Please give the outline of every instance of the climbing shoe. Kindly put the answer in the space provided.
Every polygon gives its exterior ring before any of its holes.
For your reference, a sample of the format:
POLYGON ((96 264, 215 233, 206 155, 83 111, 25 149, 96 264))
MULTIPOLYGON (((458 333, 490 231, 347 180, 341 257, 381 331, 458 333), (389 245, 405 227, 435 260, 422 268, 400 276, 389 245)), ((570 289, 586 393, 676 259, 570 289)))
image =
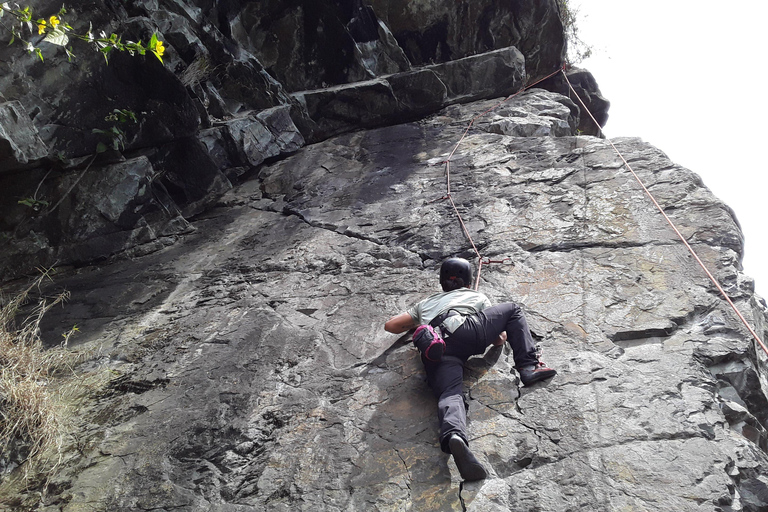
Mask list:
POLYGON ((557 374, 556 370, 549 368, 542 362, 538 362, 537 364, 523 369, 518 369, 520 376, 520 378, 524 386, 528 386, 539 381, 552 377, 557 374))
POLYGON ((449 448, 454 459, 456 465, 462 478, 466 481, 476 481, 486 479, 487 473, 482 464, 478 461, 470 450, 466 442, 457 434, 453 434, 449 440, 449 448))

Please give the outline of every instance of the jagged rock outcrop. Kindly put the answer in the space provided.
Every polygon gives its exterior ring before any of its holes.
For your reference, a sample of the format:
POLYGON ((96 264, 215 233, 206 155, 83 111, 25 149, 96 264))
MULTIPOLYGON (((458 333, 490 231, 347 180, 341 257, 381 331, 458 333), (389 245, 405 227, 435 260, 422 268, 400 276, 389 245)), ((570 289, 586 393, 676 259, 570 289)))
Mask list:
MULTIPOLYGON (((485 101, 450 107, 419 121, 336 136, 262 167, 258 174, 225 194, 215 208, 191 222, 195 229, 182 242, 134 260, 70 271, 56 282, 72 292, 72 303, 51 312, 46 328, 52 340, 75 322, 81 329, 80 345, 100 345, 102 356, 90 366, 119 376, 81 412, 76 446, 69 447, 40 510, 276 510, 593 510, 760 511, 766 508, 766 358, 735 319, 603 139, 575 135, 574 105, 566 97, 535 89, 507 103, 478 121, 452 158, 452 194, 483 255, 513 264, 484 266, 480 288, 495 301, 513 300, 523 304, 546 361, 560 372, 552 381, 521 389, 509 353, 497 348, 469 361, 466 373, 472 446, 491 473, 486 481, 460 486, 453 462, 438 450, 435 410, 415 348, 382 330, 382 322, 437 287, 437 265, 446 255, 472 256, 451 207, 440 199, 445 193, 444 161, 473 117, 499 102, 485 101)), ((712 195, 695 175, 639 139, 613 140, 761 334, 767 329, 764 302, 753 296, 752 281, 739 272, 743 238, 731 210, 712 195)))
POLYGON ((608 117, 609 102, 601 95, 595 79, 589 71, 575 67, 568 70, 566 79, 562 74, 558 74, 542 82, 541 86, 547 89, 569 97, 582 109, 581 101, 595 118, 594 120, 588 115, 581 116, 578 128, 583 135, 601 136, 600 128, 606 124, 608 117), (571 85, 575 91, 575 96, 571 89, 571 85))
POLYGON ((47 149, 30 120, 24 107, 17 100, 0 104, 0 161, 7 161, 7 170, 16 170, 47 156, 47 149))

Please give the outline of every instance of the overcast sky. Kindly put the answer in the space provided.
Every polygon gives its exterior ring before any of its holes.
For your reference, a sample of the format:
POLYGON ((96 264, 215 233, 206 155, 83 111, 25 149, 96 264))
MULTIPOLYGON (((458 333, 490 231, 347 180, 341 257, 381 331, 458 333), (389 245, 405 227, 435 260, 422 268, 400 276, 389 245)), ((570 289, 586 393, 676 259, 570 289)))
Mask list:
POLYGON ((608 122, 603 130, 608 137, 627 136, 639 137, 662 150, 675 162, 699 174, 707 187, 734 210, 746 236, 745 273, 755 279, 758 293, 768 297, 768 242, 765 238, 763 224, 767 203, 768 171, 765 156, 768 115, 765 75, 767 39, 768 0, 742 0, 728 4, 693 0, 646 0, 642 2, 627 2, 616 0, 570 0, 576 9, 580 39, 593 47, 593 56, 579 64, 593 73, 603 94, 611 103, 608 122))

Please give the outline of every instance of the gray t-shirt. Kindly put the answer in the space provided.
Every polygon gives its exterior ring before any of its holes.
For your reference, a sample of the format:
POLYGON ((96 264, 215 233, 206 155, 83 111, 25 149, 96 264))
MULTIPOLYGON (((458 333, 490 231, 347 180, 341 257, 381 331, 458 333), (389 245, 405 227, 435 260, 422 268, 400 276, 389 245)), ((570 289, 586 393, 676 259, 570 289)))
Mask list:
POLYGON ((466 288, 462 288, 448 292, 443 292, 430 296, 407 310, 410 315, 418 325, 427 324, 437 316, 450 310, 454 310, 462 314, 449 317, 442 325, 450 332, 454 332, 464 321, 465 317, 479 312, 486 308, 491 306, 489 299, 482 293, 466 288))

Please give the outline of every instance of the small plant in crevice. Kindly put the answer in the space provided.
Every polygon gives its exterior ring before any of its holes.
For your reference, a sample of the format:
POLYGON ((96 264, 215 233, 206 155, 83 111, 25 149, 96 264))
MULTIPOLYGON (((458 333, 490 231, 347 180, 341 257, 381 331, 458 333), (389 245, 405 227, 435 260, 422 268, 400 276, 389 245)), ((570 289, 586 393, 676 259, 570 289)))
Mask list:
POLYGON ((43 209, 49 205, 48 201, 37 199, 34 197, 26 197, 18 201, 18 204, 24 205, 30 207, 35 211, 39 211, 43 209))
POLYGON ((111 147, 114 151, 122 151, 125 149, 126 137, 126 132, 116 123, 125 124, 129 122, 137 123, 137 117, 135 113, 127 109, 114 109, 113 112, 105 117, 105 121, 109 121, 115 123, 109 128, 105 130, 99 129, 93 129, 92 133, 105 135, 109 140, 108 145, 100 141, 96 147, 96 153, 102 153, 106 151, 111 147))
POLYGON ((52 207, 48 201, 39 197, 41 186, 51 172, 50 169, 38 184, 33 196, 21 198, 17 203, 28 207, 37 212, 42 212, 46 215, 54 211, 77 185, 90 168, 98 155, 111 149, 115 151, 124 151, 127 140, 126 133, 121 126, 128 123, 138 123, 138 118, 136 113, 128 109, 120 109, 116 108, 103 119, 113 125, 106 129, 93 129, 91 133, 104 135, 105 141, 99 141, 94 149, 94 153, 84 169, 70 187, 52 207))

